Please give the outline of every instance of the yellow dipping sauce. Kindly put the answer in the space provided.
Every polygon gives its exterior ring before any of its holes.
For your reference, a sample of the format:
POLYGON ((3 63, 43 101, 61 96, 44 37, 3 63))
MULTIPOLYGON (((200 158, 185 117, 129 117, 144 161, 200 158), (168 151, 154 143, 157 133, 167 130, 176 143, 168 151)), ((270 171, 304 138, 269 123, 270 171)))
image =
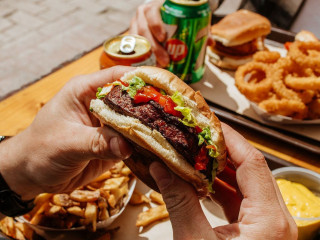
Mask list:
POLYGON ((305 220, 294 218, 294 219, 298 227, 299 236, 298 239, 301 240, 307 240, 312 239, 317 230, 320 226, 320 220, 311 218, 320 218, 320 197, 318 197, 302 184, 293 182, 283 179, 277 179, 276 181, 280 189, 282 196, 287 207, 290 213, 293 217, 308 218, 305 220))
POLYGON ((277 183, 279 187, 284 200, 288 209, 292 216, 300 217, 305 218, 309 218, 320 217, 320 198, 318 197, 302 184, 293 182, 283 179, 276 179, 277 183))

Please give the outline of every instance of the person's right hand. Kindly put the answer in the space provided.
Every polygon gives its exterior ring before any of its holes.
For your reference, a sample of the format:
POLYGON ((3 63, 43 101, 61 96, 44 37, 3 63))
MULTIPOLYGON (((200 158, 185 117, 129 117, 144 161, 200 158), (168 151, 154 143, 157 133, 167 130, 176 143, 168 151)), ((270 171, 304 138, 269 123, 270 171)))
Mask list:
POLYGON ((133 34, 137 34, 143 36, 149 40, 151 44, 152 50, 156 57, 158 64, 162 67, 166 67, 169 63, 169 56, 167 52, 161 44, 166 40, 166 33, 160 13, 160 8, 164 1, 162 0, 155 0, 145 4, 140 5, 136 12, 136 16, 132 19, 130 28, 129 32, 133 34))
POLYGON ((193 187, 169 171, 161 164, 157 162, 152 163, 150 167, 150 172, 157 184, 162 194, 168 210, 173 229, 174 239, 243 239, 247 240, 254 239, 262 239, 283 240, 297 239, 297 227, 293 219, 287 209, 284 203, 280 192, 262 154, 248 143, 241 135, 225 124, 222 124, 224 134, 228 152, 229 159, 236 169, 234 176, 236 176, 236 181, 232 177, 232 170, 228 166, 225 172, 219 175, 223 180, 216 178, 214 186, 215 188, 215 200, 225 209, 232 209, 226 212, 228 219, 232 219, 236 221, 228 225, 212 228, 205 216, 202 210, 197 196, 193 187), (241 192, 243 198, 237 197, 237 193, 232 194, 232 188, 241 192), (223 182, 228 182, 228 187, 224 187, 223 182), (241 203, 239 211, 239 202, 241 203))

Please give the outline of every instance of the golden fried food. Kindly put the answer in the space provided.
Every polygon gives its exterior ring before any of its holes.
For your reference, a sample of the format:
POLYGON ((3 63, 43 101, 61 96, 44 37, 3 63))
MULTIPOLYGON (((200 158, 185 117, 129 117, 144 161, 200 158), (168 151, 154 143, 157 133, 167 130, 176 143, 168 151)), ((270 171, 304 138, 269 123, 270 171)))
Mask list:
POLYGON ((268 99, 259 103, 259 107, 263 108, 264 109, 268 112, 274 114, 282 115, 285 116, 289 116, 296 119, 302 119, 306 117, 307 115, 307 107, 300 101, 290 100, 286 99, 282 99, 278 100, 279 99, 268 99))
POLYGON ((84 226, 91 231, 96 231, 97 226, 97 222, 106 220, 120 211, 124 204, 124 199, 128 196, 129 188, 129 184, 128 183, 133 177, 130 170, 121 162, 103 174, 92 182, 80 188, 75 190, 69 194, 64 193, 58 194, 50 194, 46 193, 38 195, 35 199, 35 206, 33 210, 24 216, 26 220, 35 225, 39 225, 54 228, 67 229, 84 226))
POLYGON ((309 109, 309 118, 312 119, 319 119, 320 117, 320 98, 318 98, 314 100, 308 105, 309 109))
POLYGON ((150 194, 150 198, 152 202, 162 205, 166 204, 165 203, 163 199, 161 194, 155 191, 152 191, 150 194))
POLYGON ((236 85, 240 91, 242 93, 250 100, 255 102, 259 102, 268 98, 271 88, 272 88, 271 73, 267 64, 258 62, 251 62, 246 64, 239 67, 235 74, 235 81, 236 85), (262 73, 257 75, 257 72, 262 73))
POLYGON ((255 53, 253 57, 253 60, 256 62, 269 63, 273 63, 277 62, 280 57, 281 57, 279 53, 278 52, 266 51, 260 51, 256 53, 255 53))
POLYGON ((132 195, 130 199, 129 203, 133 205, 137 205, 145 203, 149 203, 150 201, 145 195, 136 190, 135 190, 132 195))
POLYGON ((290 46, 288 54, 291 58, 301 66, 304 67, 308 68, 319 69, 320 67, 320 41, 305 42, 297 41, 293 43, 290 46))
POLYGON ((169 213, 168 213, 165 205, 159 205, 159 206, 151 208, 146 211, 142 212, 138 215, 138 218, 136 224, 137 227, 141 227, 139 226, 145 227, 154 222, 167 218, 169 215, 169 213))
POLYGON ((319 104, 320 94, 320 42, 313 39, 313 41, 303 42, 299 40, 288 45, 288 53, 286 57, 280 57, 280 53, 274 52, 263 51, 256 53, 253 57, 254 61, 239 67, 235 74, 235 82, 240 92, 244 95, 251 101, 257 103, 259 107, 271 114, 281 115, 303 120, 308 119, 320 119, 320 108, 319 104))

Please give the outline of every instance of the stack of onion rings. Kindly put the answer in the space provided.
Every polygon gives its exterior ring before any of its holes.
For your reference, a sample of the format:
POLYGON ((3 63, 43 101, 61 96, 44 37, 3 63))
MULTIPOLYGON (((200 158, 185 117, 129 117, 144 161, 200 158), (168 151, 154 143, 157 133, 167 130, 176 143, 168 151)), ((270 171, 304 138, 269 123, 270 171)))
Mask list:
POLYGON ((253 61, 239 67, 235 74, 235 82, 240 92, 246 96, 252 102, 258 103, 259 107, 271 114, 281 115, 290 117, 294 119, 320 119, 320 41, 308 42, 304 42, 296 41, 291 44, 286 57, 280 57, 279 52, 273 52, 263 51, 256 53, 253 57, 253 61), (260 72, 260 78, 254 77, 260 72))

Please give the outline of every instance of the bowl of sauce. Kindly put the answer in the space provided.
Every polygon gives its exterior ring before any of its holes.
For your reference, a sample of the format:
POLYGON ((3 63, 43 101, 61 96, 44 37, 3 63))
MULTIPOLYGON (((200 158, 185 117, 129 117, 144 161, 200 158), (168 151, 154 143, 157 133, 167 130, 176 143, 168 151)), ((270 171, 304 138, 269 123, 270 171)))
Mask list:
POLYGON ((279 168, 272 171, 285 203, 290 213, 293 217, 298 227, 299 240, 312 240, 320 228, 320 174, 300 167, 286 167, 282 168, 279 168))

